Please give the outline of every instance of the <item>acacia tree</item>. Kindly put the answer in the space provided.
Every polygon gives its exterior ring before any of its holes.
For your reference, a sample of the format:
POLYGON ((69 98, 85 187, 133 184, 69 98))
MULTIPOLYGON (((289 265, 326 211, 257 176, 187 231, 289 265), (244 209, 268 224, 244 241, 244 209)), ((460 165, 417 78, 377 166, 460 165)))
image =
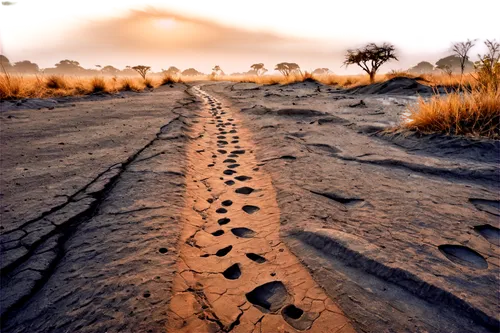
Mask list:
POLYGON ((374 82, 376 73, 381 65, 393 59, 398 61, 395 52, 395 45, 384 43, 380 46, 374 43, 368 43, 365 47, 356 49, 349 49, 346 54, 344 63, 345 67, 355 64, 362 68, 370 77, 370 83, 374 82))
POLYGON ((471 48, 475 46, 475 41, 477 40, 469 40, 468 38, 466 42, 464 42, 454 43, 452 46, 452 50, 459 59, 460 61, 461 76, 461 80, 462 80, 463 74, 465 69, 466 63, 469 59, 468 54, 471 49, 471 48))
POLYGON ((277 70, 282 74, 287 77, 291 74, 295 72, 300 72, 298 73, 302 74, 300 68, 298 64, 294 63, 283 62, 276 65, 275 70, 277 70))
POLYGON ((211 74, 216 75, 224 75, 224 73, 220 66, 219 65, 215 65, 213 69, 212 68, 213 73, 211 74))
POLYGON ((264 68, 264 64, 262 63, 258 63, 250 66, 254 72, 255 72, 257 76, 263 75, 267 70, 268 69, 264 68))
POLYGON ((132 69, 139 73, 144 80, 145 80, 147 72, 150 71, 151 67, 150 66, 138 65, 133 67, 132 68, 132 69))
POLYGON ((178 68, 174 66, 170 66, 167 70, 162 70, 163 72, 164 73, 168 75, 178 75, 180 73, 180 69, 178 69, 178 68))

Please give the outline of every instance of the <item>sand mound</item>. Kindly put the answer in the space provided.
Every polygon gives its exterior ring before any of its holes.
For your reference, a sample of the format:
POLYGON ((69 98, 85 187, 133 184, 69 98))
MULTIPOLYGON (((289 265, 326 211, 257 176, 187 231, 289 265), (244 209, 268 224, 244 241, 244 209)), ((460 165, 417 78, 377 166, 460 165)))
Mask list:
POLYGON ((415 79, 404 77, 395 77, 387 81, 363 86, 347 89, 343 91, 343 93, 364 94, 395 94, 402 95, 425 94, 430 94, 434 92, 431 87, 424 85, 420 83, 415 79))
POLYGON ((318 86, 322 86, 324 85, 314 79, 310 78, 308 78, 300 82, 294 82, 286 84, 281 85, 285 87, 300 88, 317 88, 318 86))

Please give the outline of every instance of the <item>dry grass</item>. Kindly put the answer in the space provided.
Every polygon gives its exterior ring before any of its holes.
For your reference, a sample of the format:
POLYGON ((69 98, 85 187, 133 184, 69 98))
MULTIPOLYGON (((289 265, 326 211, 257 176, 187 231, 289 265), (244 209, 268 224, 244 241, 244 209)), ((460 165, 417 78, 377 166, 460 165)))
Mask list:
POLYGON ((164 74, 162 77, 160 85, 168 85, 176 83, 182 83, 183 81, 183 79, 178 75, 164 74))
MULTIPOLYGON (((464 88, 465 93, 453 92, 444 96, 434 96, 428 99, 420 98, 416 104, 409 107, 409 118, 402 126, 406 128, 426 133, 432 133, 436 132, 449 134, 488 137, 500 140, 500 91, 485 88, 484 81, 477 73, 465 75, 461 80, 460 75, 432 74, 425 74, 417 76, 403 71, 395 71, 390 73, 376 76, 374 82, 382 82, 395 77, 407 77, 417 79, 420 83, 432 86, 443 86, 448 87, 453 91, 458 87, 464 88)), ((313 75, 306 72, 302 74, 293 74, 287 77, 280 75, 252 76, 205 76, 185 77, 165 75, 161 78, 141 80, 143 78, 124 78, 120 79, 103 77, 82 78, 51 75, 47 76, 35 75, 31 76, 9 75, 0 75, 0 99, 43 98, 82 95, 97 93, 115 93, 121 91, 133 91, 138 92, 148 88, 153 88, 161 85, 210 79, 216 81, 249 82, 266 85, 281 84, 289 84, 312 79, 324 84, 347 88, 351 88, 370 84, 368 75, 352 75, 348 76, 330 75, 313 75)))
POLYGON ((94 93, 115 93, 121 91, 141 91, 146 88, 154 88, 160 85, 160 81, 148 78, 145 81, 140 78, 127 78, 119 79, 112 77, 83 77, 85 78, 67 76, 55 75, 44 76, 40 75, 28 75, 24 76, 18 75, 8 75, 2 74, 0 77, 0 99, 42 98, 73 96, 86 95, 94 93))
POLYGON ((461 93, 452 92, 444 96, 434 96, 427 100, 420 97, 416 105, 409 107, 409 113, 408 118, 403 127, 425 133, 439 133, 469 136, 479 136, 500 139, 500 91, 486 90, 477 89, 471 92, 461 93))

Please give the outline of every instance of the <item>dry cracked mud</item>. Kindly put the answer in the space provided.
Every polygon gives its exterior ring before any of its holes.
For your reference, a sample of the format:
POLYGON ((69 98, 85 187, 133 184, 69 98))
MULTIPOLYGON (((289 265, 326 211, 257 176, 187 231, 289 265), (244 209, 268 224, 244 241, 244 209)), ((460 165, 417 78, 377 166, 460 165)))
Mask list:
POLYGON ((263 170, 259 170, 253 152, 254 147, 251 136, 239 120, 239 115, 202 90, 195 88, 196 93, 204 100, 203 120, 193 126, 193 131, 199 134, 200 139, 191 143, 188 149, 188 161, 186 205, 183 215, 184 229, 180 238, 178 268, 174 279, 173 294, 169 310, 168 331, 173 332, 292 332, 298 331, 323 332, 355 332, 348 319, 313 280, 308 272, 281 241, 279 234, 279 211, 270 177, 263 170))
POLYGON ((201 82, 192 85, 176 84, 145 93, 105 98, 65 100, 50 110, 37 110, 44 101, 28 101, 10 111, 1 104, 1 264, 0 303, 2 332, 393 332, 497 332, 500 318, 500 197, 500 145, 497 141, 382 131, 398 123, 413 97, 405 89, 394 95, 370 95, 372 90, 341 91, 313 82, 265 86, 245 83, 201 82))

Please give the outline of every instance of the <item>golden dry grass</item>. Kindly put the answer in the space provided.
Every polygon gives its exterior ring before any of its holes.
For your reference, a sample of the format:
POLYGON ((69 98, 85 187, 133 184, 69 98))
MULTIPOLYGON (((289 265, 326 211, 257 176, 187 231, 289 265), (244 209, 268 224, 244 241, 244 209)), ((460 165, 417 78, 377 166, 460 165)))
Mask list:
POLYGON ((85 95, 95 93, 115 93, 121 91, 142 91, 147 87, 151 89, 160 85, 159 80, 151 79, 133 78, 95 77, 76 77, 56 75, 42 76, 44 75, 8 75, 2 74, 0 77, 0 99, 44 98, 85 95))
MULTIPOLYGON (((239 76, 203 76, 185 77, 168 75, 161 77, 148 78, 144 80, 137 77, 132 78, 90 77, 78 77, 55 75, 44 76, 40 75, 0 75, 0 99, 40 98, 56 97, 91 94, 97 92, 103 92, 114 93, 120 91, 140 91, 146 88, 155 88, 161 85, 183 82, 190 82, 200 80, 227 81, 236 82, 249 82, 266 85, 279 84, 289 84, 303 81, 307 79, 313 79, 323 84, 347 88, 351 88, 370 84, 368 75, 347 75, 343 76, 334 74, 324 75, 313 75, 306 72, 302 74, 293 74, 286 77, 281 75, 253 76, 249 75, 239 76)), ((451 76, 438 74, 421 75, 417 76, 404 72, 394 72, 387 74, 383 74, 375 76, 375 82, 382 82, 397 76, 404 76, 418 79, 423 84, 434 86, 446 86, 455 89, 460 83, 460 76, 456 75, 451 76)), ((472 75, 465 75, 463 81, 465 86, 472 87, 478 83, 472 75)))
POLYGON ((403 127, 411 130, 415 130, 424 133, 439 133, 469 136, 479 136, 500 139, 500 91, 486 90, 477 89, 471 92, 461 93, 455 92, 447 94, 443 96, 433 96, 428 99, 419 98, 418 102, 414 105, 409 107, 409 113, 407 121, 403 125, 403 127))
MULTIPOLYGON (((409 107, 409 121, 405 122, 402 126, 406 128, 426 133, 436 132, 459 135, 484 136, 500 140, 500 92, 484 88, 476 73, 464 75, 461 79, 459 75, 431 74, 416 75, 401 71, 375 76, 375 82, 382 82, 394 77, 403 76, 417 79, 420 83, 432 86, 441 86, 448 87, 451 92, 446 95, 437 95, 427 99, 420 98, 416 104, 409 107), (465 93, 453 92, 458 87, 462 87, 465 93)), ((287 77, 280 75, 252 76, 206 76, 184 77, 167 75, 160 78, 135 78, 87 77, 83 78, 52 75, 47 76, 37 75, 26 76, 14 75, 0 75, 0 99, 43 98, 82 95, 101 92, 108 93, 115 93, 121 91, 141 91, 147 88, 154 88, 161 85, 202 80, 242 82, 249 82, 266 85, 302 82, 307 79, 313 79, 323 84, 336 86, 344 88, 351 88, 370 84, 368 75, 350 75, 342 76, 333 74, 325 75, 313 75, 306 72, 302 74, 293 74, 287 77)))

